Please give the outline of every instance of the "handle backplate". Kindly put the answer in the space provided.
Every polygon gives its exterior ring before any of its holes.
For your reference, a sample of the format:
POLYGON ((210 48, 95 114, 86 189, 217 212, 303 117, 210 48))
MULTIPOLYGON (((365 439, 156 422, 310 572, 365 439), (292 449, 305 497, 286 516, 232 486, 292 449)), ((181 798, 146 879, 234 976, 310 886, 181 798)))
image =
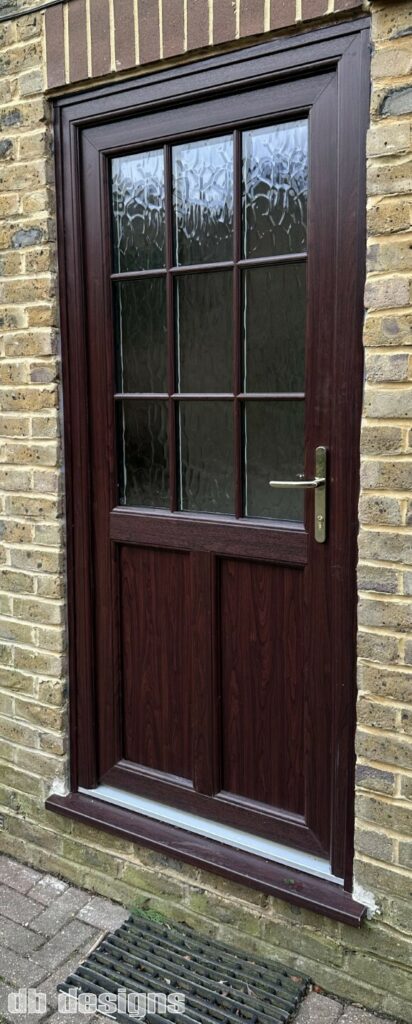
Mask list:
POLYGON ((323 446, 318 446, 315 452, 315 473, 317 478, 322 480, 322 484, 315 489, 314 512, 314 532, 315 540, 319 543, 325 543, 327 535, 326 509, 327 495, 327 449, 323 446))

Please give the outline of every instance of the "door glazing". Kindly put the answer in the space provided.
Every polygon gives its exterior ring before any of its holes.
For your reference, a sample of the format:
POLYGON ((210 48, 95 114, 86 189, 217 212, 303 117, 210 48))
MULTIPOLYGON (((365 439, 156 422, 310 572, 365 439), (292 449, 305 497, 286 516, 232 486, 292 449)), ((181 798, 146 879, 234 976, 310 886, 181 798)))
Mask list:
POLYGON ((119 503, 126 506, 298 522, 303 522, 304 504, 302 492, 269 490, 270 476, 286 479, 304 474, 304 406, 306 291, 306 246, 308 175, 308 120, 295 120, 119 157, 112 160, 113 277, 116 323, 116 393, 119 503))

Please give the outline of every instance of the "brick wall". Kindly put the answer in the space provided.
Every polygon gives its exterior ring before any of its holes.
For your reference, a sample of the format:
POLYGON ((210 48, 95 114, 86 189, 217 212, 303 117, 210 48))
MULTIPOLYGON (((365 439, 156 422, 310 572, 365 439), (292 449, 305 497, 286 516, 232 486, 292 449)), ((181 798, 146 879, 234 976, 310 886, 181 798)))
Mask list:
MULTIPOLYGON (((56 286, 55 221, 50 108, 44 94, 46 67, 45 16, 39 13, 0 23, 0 180, 0 437, 0 802, 5 824, 0 836, 0 850, 131 905, 132 900, 266 955, 273 955, 309 973, 324 988, 411 1023, 412 855, 406 839, 412 823, 412 645, 407 635, 412 587, 410 483, 411 341, 410 283, 412 234, 410 221, 412 93, 410 50, 412 19, 409 1, 371 4, 373 40, 371 128, 368 143, 368 273, 365 322, 366 380, 362 445, 362 476, 359 584, 359 676, 356 853, 356 892, 378 910, 359 932, 86 827, 47 813, 43 802, 51 790, 64 789, 67 775, 65 586, 60 374, 56 286)), ((163 1, 161 39, 155 0, 117 0, 109 8, 109 42, 104 16, 86 51, 78 49, 74 72, 70 37, 56 34, 49 62, 49 85, 59 84, 56 67, 74 79, 103 74, 123 59, 123 69, 136 60, 137 37, 141 62, 172 55, 171 46, 203 47, 231 35, 269 30, 274 12, 292 22, 297 15, 317 17, 333 9, 333 3, 241 2, 213 4, 203 0, 163 1), (143 20, 133 34, 119 31, 118 13, 138 8, 141 18, 155 18, 154 49, 143 49, 143 20), (199 17, 189 21, 196 6, 199 17)), ((70 20, 85 9, 91 27, 94 3, 72 0, 70 20)), ((70 30, 69 13, 55 6, 47 12, 48 28, 60 17, 70 30)), ((27 7, 27 0, 8 0, 10 9, 27 7)), ((346 17, 351 4, 334 2, 346 17)))
POLYGON ((49 88, 121 71, 133 67, 176 57, 214 45, 232 43, 254 35, 299 27, 315 19, 323 19, 367 6, 360 0, 68 0, 47 11, 46 22, 48 76, 49 88))
POLYGON ((411 893, 412 842, 412 645, 410 640, 412 621, 412 456, 412 332, 412 115, 412 9, 409 3, 377 3, 372 5, 372 35, 373 39, 371 121, 368 137, 368 238, 365 331, 365 387, 361 455, 360 535, 359 540, 359 651, 357 733, 356 877, 359 883, 376 894, 384 921, 411 933, 407 896, 411 893))

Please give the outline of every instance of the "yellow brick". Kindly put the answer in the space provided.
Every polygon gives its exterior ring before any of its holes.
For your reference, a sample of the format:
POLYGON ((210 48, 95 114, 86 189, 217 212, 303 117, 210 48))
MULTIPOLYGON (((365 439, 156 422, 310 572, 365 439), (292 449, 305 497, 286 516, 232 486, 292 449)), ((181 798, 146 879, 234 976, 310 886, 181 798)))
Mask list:
POLYGON ((27 163, 25 162, 15 163, 5 166, 2 171, 2 186, 4 191, 25 190, 29 189, 33 190, 47 183, 49 175, 44 161, 37 160, 37 162, 27 163))
MULTIPOLYGON (((16 37, 18 41, 22 41, 28 39, 38 36, 42 36, 42 31, 44 24, 44 20, 41 13, 34 14, 30 14, 17 20, 16 25, 16 37)), ((29 8, 32 6, 31 3, 27 3, 29 8)))
POLYGON ((0 487, 5 490, 10 491, 28 491, 31 487, 31 475, 28 471, 21 469, 0 468, 0 487))
POLYGON ((372 37, 374 42, 378 44, 384 42, 403 38, 402 32, 406 34, 410 31, 411 24, 410 7, 406 0, 395 1, 389 3, 383 2, 374 4, 372 22, 372 37))
POLYGON ((46 546, 62 548, 64 544, 64 527, 59 523, 42 523, 34 526, 34 542, 46 546))
POLYGON ((8 252, 2 254, 0 257, 0 277, 4 278, 8 276, 16 276, 23 273, 23 258, 20 252, 8 252))
POLYGON ((19 568, 25 571, 31 570, 35 572, 55 572, 60 570, 63 564, 62 556, 58 553, 39 548, 24 547, 20 546, 19 548, 12 548, 10 551, 10 563, 13 568, 19 568))
POLYGON ((44 624, 53 624, 58 625, 62 622, 64 615, 64 609, 62 603, 56 601, 36 600, 20 597, 15 597, 13 601, 13 616, 17 618, 32 622, 38 622, 44 624))
POLYGON ((11 279, 0 284, 0 302, 5 303, 23 303, 40 302, 51 299, 55 293, 55 281, 48 275, 44 275, 37 277, 30 277, 11 279))
POLYGON ((15 668, 30 672, 36 675, 45 675, 60 678, 65 668, 65 663, 60 655, 39 651, 30 650, 30 649, 16 646, 14 653, 14 664, 15 668))
POLYGON ((40 750, 60 756, 64 755, 68 749, 68 740, 66 734, 48 733, 44 733, 40 732, 39 737, 39 742, 40 750))
POLYGON ((54 354, 56 347, 56 336, 54 331, 37 329, 38 330, 29 330, 23 333, 17 332, 13 334, 4 334, 5 355, 13 358, 30 356, 35 357, 48 356, 54 354))
POLYGON ((365 320, 364 333, 364 343, 366 347, 372 346, 395 347, 412 344, 412 315, 403 311, 398 312, 395 310, 390 313, 386 313, 378 315, 368 313, 365 320))
POLYGON ((58 321, 57 310, 56 304, 51 303, 47 305, 27 306, 27 319, 29 327, 55 327, 58 321))
POLYGON ((32 192, 30 191, 26 194, 20 197, 21 207, 23 213, 29 215, 47 212, 52 212, 54 208, 54 199, 52 191, 45 187, 45 188, 32 192))
POLYGON ((408 37, 403 40, 398 40, 396 45, 383 48, 378 48, 373 55, 372 62, 371 72, 374 79, 385 78, 398 78, 412 73, 412 57, 408 37))
POLYGON ((3 567, 1 571, 0 583, 2 590, 9 591, 14 594, 18 593, 33 594, 35 587, 35 581, 33 575, 20 571, 11 570, 5 567, 3 567))
POLYGON ((17 38, 16 23, 11 21, 7 21, 0 24, 0 49, 5 49, 15 43, 17 38))
POLYGON ((44 625, 36 627, 35 636, 35 642, 37 647, 53 652, 61 653, 65 651, 67 646, 66 634, 65 631, 58 627, 44 625))
POLYGON ((387 157, 391 155, 398 156, 399 154, 411 152, 412 144, 412 136, 411 125, 404 121, 394 122, 390 121, 388 122, 384 121, 383 123, 374 124, 369 130, 367 140, 367 148, 368 156, 373 157, 387 157))
POLYGON ((11 645, 13 642, 31 645, 34 641, 35 635, 33 625, 24 623, 9 618, 3 617, 0 622, 0 637, 3 642, 8 641, 11 645))
POLYGON ((0 386, 9 384, 14 385, 25 384, 29 382, 29 367, 21 363, 15 363, 17 364, 3 362, 5 363, 0 363, 0 386))
POLYGON ((9 414, 7 415, 0 415, 0 437, 26 437, 30 434, 31 428, 31 421, 29 417, 24 417, 20 415, 16 416, 9 414))
POLYGON ((39 444, 25 444, 17 442, 4 443, 1 455, 1 460, 14 465, 28 465, 33 464, 37 465, 54 466, 57 464, 60 448, 49 443, 39 444))
POLYGON ((53 272, 56 264, 56 251, 50 246, 46 248, 37 249, 31 252, 27 252, 24 258, 24 271, 26 275, 30 275, 36 273, 53 272))
MULTIPOLYGON (((46 127, 41 130, 26 134, 19 139, 18 150, 18 159, 21 161, 30 161, 44 157, 48 157, 50 153, 51 135, 46 127)), ((43 192, 43 209, 47 207, 47 191, 43 192)))
POLYGON ((31 418, 31 433, 33 438, 55 438, 60 437, 61 429, 60 419, 56 414, 51 413, 48 415, 36 415, 31 418))
POLYGON ((42 45, 40 40, 27 42, 27 45, 15 45, 8 48, 4 59, 3 70, 3 75, 7 69, 9 75, 18 74, 30 68, 34 68, 40 64, 42 60, 42 45))
POLYGON ((18 213, 20 199, 17 193, 8 192, 10 193, 0 195, 0 219, 5 218, 7 219, 18 213))
POLYGON ((400 193, 410 193, 410 185, 412 174, 412 160, 408 157, 396 160, 392 159, 384 161, 374 161, 369 163, 367 174, 367 188, 369 196, 382 195, 386 195, 400 193))
POLYGON ((37 519, 52 518, 57 515, 61 508, 61 504, 55 497, 41 496, 24 495, 12 495, 6 498, 6 511, 9 516, 28 516, 35 521, 37 519))
POLYGON ((371 241, 368 248, 367 259, 368 269, 371 273, 380 272, 393 272, 395 273, 412 271, 412 235, 408 234, 405 238, 401 236, 394 236, 376 242, 375 240, 371 241))
POLYGON ((20 522, 16 520, 12 521, 8 521, 6 520, 1 523, 3 541, 7 544, 12 544, 21 543, 26 544, 34 541, 34 526, 26 522, 20 522))
POLYGON ((37 724, 44 728, 57 731, 61 730, 63 724, 62 713, 59 709, 40 704, 34 701, 28 701, 16 696, 15 701, 15 718, 34 725, 37 724))
POLYGON ((370 200, 368 211, 368 224, 369 234, 373 236, 388 233, 411 230, 412 224, 412 202, 407 198, 396 198, 382 199, 380 197, 370 200))
POLYGON ((51 598, 60 598, 66 593, 65 582, 62 576, 55 575, 42 576, 40 574, 36 579, 36 591, 39 596, 51 598))
POLYGON ((45 410, 52 408, 57 405, 58 398, 58 394, 55 387, 41 388, 32 386, 22 389, 14 390, 0 390, 0 410, 4 412, 9 411, 14 412, 21 411, 24 413, 45 410))

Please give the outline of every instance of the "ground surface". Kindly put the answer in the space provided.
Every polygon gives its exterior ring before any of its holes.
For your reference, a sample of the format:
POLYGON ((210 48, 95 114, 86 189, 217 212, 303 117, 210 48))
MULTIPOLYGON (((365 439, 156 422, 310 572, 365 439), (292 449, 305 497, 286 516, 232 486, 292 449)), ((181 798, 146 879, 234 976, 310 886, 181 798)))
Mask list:
MULTIPOLYGON (((72 1016, 57 1012, 57 983, 64 980, 100 939, 104 932, 117 928, 128 916, 128 911, 110 901, 75 888, 55 877, 34 870, 8 858, 0 856, 0 1019, 29 1024, 39 1021, 52 1024, 77 1024, 81 1021, 102 1023, 104 1016, 92 1017, 78 1013, 72 1016), (47 996, 47 1011, 42 1014, 17 1014, 8 1012, 8 995, 23 988, 45 992, 47 996)), ((394 1024, 354 1006, 345 1006, 335 999, 312 992, 303 1000, 295 1024, 394 1024)))

